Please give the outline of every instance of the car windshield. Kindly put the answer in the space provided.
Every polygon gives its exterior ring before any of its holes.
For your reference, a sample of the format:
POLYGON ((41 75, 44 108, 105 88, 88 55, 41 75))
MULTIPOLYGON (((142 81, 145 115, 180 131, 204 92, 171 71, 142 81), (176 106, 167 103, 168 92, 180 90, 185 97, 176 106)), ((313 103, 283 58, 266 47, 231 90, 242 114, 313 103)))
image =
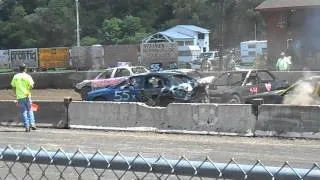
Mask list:
POLYGON ((146 68, 142 67, 133 67, 132 69, 132 73, 135 74, 147 73, 148 71, 146 68))
POLYGON ((193 81, 193 79, 187 76, 183 75, 172 75, 171 77, 172 83, 172 85, 177 86, 183 83, 192 83, 193 81))

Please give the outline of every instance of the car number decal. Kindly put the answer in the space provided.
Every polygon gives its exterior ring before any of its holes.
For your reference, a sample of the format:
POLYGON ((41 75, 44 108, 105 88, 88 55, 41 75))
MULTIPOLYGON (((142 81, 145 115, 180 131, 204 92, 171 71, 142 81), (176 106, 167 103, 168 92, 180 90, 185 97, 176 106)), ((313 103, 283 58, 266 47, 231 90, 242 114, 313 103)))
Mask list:
POLYGON ((130 91, 128 90, 124 90, 126 91, 115 91, 114 98, 115 96, 114 100, 117 101, 126 101, 130 99, 130 91))
POLYGON ((250 93, 255 94, 253 93, 258 93, 258 87, 252 87, 250 88, 249 89, 250 93))
POLYGON ((153 63, 152 65, 151 63, 150 70, 154 72, 159 71, 162 69, 162 63, 153 63))

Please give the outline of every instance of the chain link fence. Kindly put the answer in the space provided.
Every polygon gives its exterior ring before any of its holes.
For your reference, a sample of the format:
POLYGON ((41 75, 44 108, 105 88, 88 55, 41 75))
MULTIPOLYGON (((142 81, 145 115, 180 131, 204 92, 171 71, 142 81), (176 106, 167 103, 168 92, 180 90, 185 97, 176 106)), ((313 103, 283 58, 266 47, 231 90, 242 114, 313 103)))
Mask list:
POLYGON ((316 163, 309 169, 293 168, 287 161, 280 167, 273 167, 265 166, 262 162, 258 161, 253 165, 246 165, 238 164, 233 158, 227 163, 215 163, 208 157, 201 161, 190 161, 187 157, 183 156, 177 160, 171 160, 162 155, 156 158, 147 158, 138 153, 135 157, 128 157, 119 152, 114 155, 105 155, 98 150, 93 154, 86 154, 79 150, 73 153, 69 153, 60 148, 56 152, 48 151, 44 148, 37 150, 33 150, 28 147, 18 150, 14 149, 10 145, 5 148, 0 150, 1 154, 0 159, 0 179, 94 179, 186 179, 235 179, 239 180, 246 179, 269 180, 288 179, 292 180, 296 179, 303 180, 320 180, 320 166, 316 163))

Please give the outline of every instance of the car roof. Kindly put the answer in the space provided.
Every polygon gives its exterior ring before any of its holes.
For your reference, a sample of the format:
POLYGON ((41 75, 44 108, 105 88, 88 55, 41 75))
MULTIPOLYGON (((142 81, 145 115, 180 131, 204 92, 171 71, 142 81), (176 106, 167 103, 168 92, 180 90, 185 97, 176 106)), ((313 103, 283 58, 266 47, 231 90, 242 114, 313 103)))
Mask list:
POLYGON ((196 70, 192 69, 172 69, 168 70, 161 71, 163 72, 178 72, 187 73, 192 72, 196 72, 196 70))
POLYGON ((181 74, 180 73, 174 72, 168 72, 161 71, 157 72, 153 72, 143 73, 131 76, 133 77, 142 76, 149 76, 156 75, 154 76, 158 75, 163 76, 168 76, 177 74, 181 74))

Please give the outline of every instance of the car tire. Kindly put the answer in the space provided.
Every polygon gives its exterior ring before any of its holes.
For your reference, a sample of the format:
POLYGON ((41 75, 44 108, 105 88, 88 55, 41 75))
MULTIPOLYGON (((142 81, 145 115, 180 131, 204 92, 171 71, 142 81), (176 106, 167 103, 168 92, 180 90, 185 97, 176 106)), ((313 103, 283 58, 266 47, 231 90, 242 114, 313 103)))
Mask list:
POLYGON ((239 95, 235 94, 233 94, 228 102, 228 103, 233 104, 241 104, 241 99, 239 95))
POLYGON ((95 101, 107 101, 102 97, 98 97, 93 100, 95 101))
POLYGON ((91 88, 87 86, 86 86, 82 88, 80 93, 82 100, 86 100, 87 98, 88 93, 91 91, 91 88))

